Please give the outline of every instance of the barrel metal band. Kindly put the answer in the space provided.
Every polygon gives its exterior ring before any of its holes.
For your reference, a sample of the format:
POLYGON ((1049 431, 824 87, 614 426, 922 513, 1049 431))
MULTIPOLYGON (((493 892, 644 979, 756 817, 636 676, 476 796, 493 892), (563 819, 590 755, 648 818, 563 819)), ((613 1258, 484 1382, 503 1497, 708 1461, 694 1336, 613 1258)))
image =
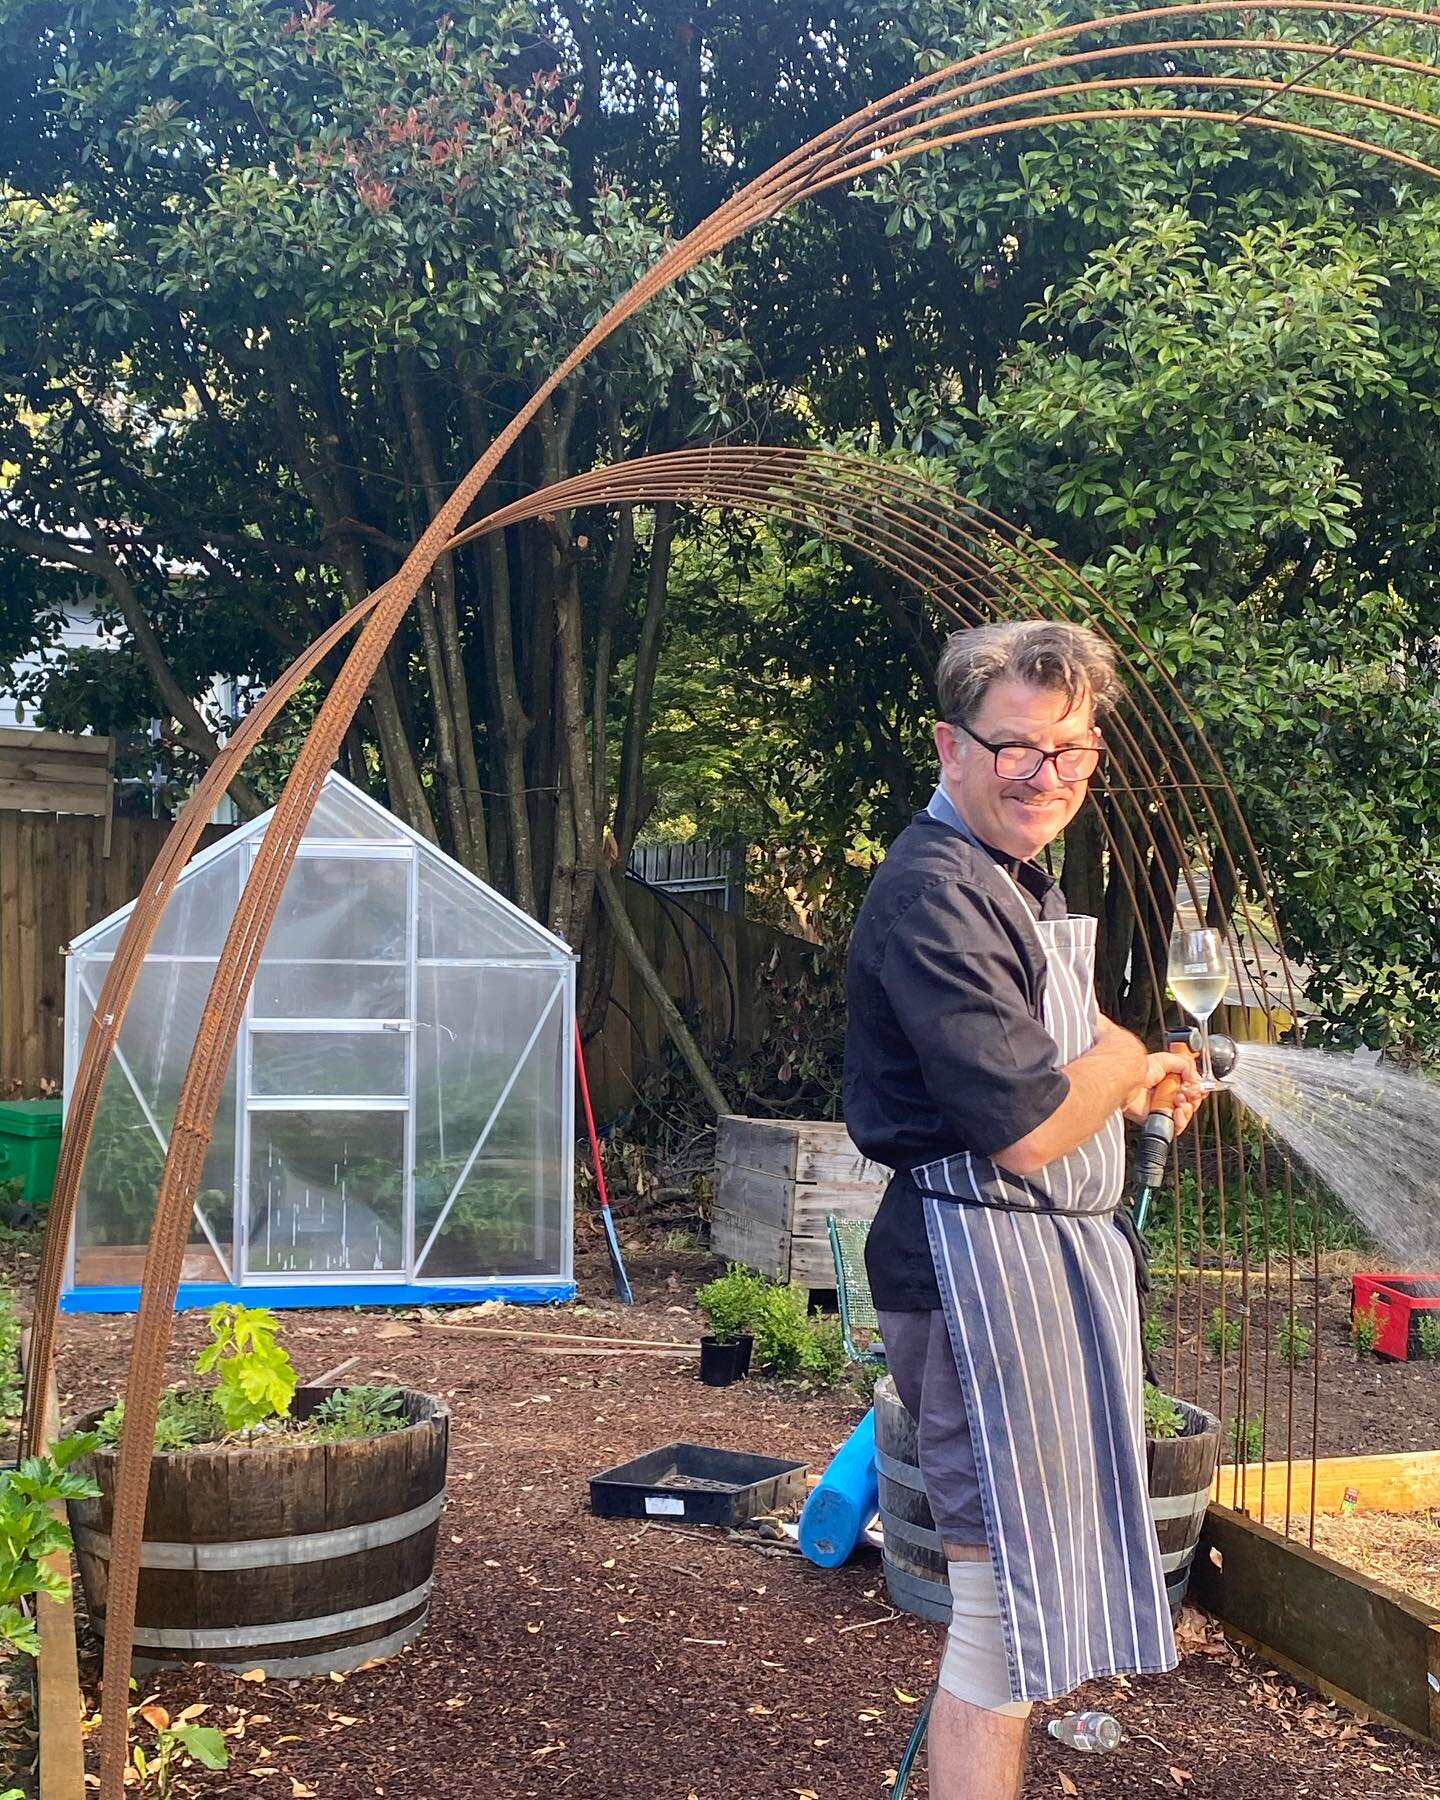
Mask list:
POLYGON ((1149 1503, 1151 1515, 1157 1521, 1185 1517, 1204 1512, 1208 1504, 1210 1491, 1208 1486, 1183 1495, 1161 1496, 1152 1496, 1149 1503))
POLYGON ((923 1478, 917 1467, 892 1457, 877 1447, 875 1455, 875 1465, 878 1472, 900 1485, 917 1492, 925 1493, 923 1478))
POLYGON ((931 1582, 909 1576, 897 1569, 887 1560, 884 1565, 887 1589, 893 1602, 904 1611, 942 1623, 948 1623, 952 1610, 953 1598, 948 1582, 931 1582))
MULTIPOLYGON (((148 1540, 142 1545, 141 1567, 177 1570, 237 1570, 311 1563, 366 1551, 408 1538, 440 1518, 446 1497, 443 1491, 405 1513, 358 1525, 290 1536, 203 1544, 188 1544, 148 1540)), ((107 1561, 110 1554, 110 1536, 80 1525, 74 1532, 76 1547, 107 1561)))
MULTIPOLYGON (((266 1654, 256 1662, 249 1656, 239 1659, 238 1667, 261 1667, 270 1679, 288 1679, 350 1672, 392 1655, 416 1639, 425 1630, 429 1611, 422 1611, 413 1620, 381 1639, 367 1638, 356 1644, 292 1657, 276 1657, 266 1654)), ((174 1659, 136 1654, 133 1666, 138 1673, 176 1667, 174 1659)))
POLYGON ((320 1638, 365 1628, 397 1616, 424 1603, 432 1586, 430 1579, 397 1598, 326 1616, 212 1630, 136 1627, 133 1640, 136 1647, 198 1651, 241 1649, 255 1646, 320 1638))
POLYGON ((1161 1568, 1167 1575, 1189 1566, 1193 1558, 1196 1546, 1192 1545, 1182 1550, 1161 1556, 1161 1568))
POLYGON ((933 1552, 939 1556, 942 1552, 941 1539, 936 1531, 895 1518, 882 1516, 881 1533, 883 1542, 899 1542, 914 1548, 933 1552))

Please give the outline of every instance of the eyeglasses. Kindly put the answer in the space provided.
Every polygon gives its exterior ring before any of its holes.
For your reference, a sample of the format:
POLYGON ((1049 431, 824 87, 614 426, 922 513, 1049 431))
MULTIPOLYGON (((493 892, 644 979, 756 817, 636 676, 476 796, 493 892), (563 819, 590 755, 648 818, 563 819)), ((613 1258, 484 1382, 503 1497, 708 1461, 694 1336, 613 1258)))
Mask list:
POLYGON ((1036 776, 1047 761, 1053 763, 1058 777, 1062 782, 1073 783, 1085 780, 1094 774, 1104 755, 1104 745, 1067 745, 1055 750, 1046 751, 1030 744, 990 742, 959 721, 952 721, 952 725, 992 754, 997 777, 1007 780, 1029 781, 1036 776))

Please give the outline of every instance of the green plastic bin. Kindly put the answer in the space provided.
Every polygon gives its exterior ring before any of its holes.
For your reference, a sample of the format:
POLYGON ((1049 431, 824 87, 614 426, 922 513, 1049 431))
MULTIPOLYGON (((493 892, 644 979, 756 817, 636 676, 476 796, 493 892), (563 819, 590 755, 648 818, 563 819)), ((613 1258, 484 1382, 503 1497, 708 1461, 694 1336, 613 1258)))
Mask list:
POLYGON ((20 1203, 34 1208, 45 1205, 51 1197, 60 1144, 62 1103, 58 1098, 0 1102, 0 1184, 19 1179, 23 1185, 20 1203))

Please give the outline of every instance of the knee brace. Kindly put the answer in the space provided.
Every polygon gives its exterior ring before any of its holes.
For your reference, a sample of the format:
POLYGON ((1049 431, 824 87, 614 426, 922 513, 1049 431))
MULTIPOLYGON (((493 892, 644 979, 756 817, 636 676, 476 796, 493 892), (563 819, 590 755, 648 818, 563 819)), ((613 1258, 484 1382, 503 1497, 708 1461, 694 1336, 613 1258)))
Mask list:
POLYGON ((1004 1716, 1026 1718, 1032 1708, 1029 1702, 1011 1700, 1008 1660, 1001 1625, 998 1595, 991 1560, 948 1562, 948 1571, 952 1597, 952 1615, 938 1679, 943 1690, 968 1704, 1004 1716))

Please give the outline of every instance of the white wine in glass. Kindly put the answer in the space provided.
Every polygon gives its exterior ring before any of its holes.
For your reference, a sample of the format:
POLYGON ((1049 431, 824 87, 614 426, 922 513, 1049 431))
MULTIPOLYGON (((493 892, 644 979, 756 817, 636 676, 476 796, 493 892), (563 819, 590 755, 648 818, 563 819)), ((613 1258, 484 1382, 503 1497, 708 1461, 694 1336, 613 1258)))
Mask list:
POLYGON ((1216 1091, 1223 1085, 1213 1076, 1207 1020, 1225 995, 1229 974, 1222 933, 1212 928, 1183 929, 1178 927, 1171 938, 1167 973, 1170 987, 1179 1005, 1195 1020, 1201 1031, 1202 1047, 1201 1087, 1207 1091, 1216 1091))

